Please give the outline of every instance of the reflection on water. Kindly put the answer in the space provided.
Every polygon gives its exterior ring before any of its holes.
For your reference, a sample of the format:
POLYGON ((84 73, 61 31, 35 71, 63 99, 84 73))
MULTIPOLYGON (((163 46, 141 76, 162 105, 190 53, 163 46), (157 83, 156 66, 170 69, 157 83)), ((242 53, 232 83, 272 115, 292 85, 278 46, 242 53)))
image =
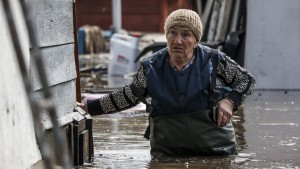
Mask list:
POLYGON ((245 103, 233 117, 233 123, 235 128, 239 154, 237 156, 215 157, 186 157, 182 158, 168 157, 151 157, 149 150, 149 142, 142 137, 147 126, 147 114, 143 112, 137 112, 131 111, 99 116, 94 117, 94 140, 95 154, 94 161, 81 167, 90 169, 103 168, 134 168, 139 169, 146 168, 157 169, 161 168, 165 169, 188 168, 264 168, 299 168, 300 164, 300 114, 299 109, 300 95, 299 91, 288 92, 272 91, 256 91, 253 95, 249 97, 245 103))

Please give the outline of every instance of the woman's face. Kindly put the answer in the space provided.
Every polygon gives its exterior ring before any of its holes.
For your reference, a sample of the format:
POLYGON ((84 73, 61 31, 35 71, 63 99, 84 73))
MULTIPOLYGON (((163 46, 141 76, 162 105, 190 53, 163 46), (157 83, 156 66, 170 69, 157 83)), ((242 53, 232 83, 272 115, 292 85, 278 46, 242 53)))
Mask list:
POLYGON ((185 59, 189 59, 192 57, 194 49, 197 45, 197 41, 196 38, 192 32, 188 27, 184 27, 174 26, 169 31, 167 35, 167 40, 168 48, 170 56, 173 61, 184 61, 185 59))

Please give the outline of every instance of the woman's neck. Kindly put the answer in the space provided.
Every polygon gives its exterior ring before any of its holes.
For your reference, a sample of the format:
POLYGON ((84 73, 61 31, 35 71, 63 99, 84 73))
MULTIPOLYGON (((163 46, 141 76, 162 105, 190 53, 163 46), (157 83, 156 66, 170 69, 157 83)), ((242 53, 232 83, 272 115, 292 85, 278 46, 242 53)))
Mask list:
POLYGON ((169 60, 171 64, 175 66, 177 70, 182 70, 182 69, 186 64, 190 62, 193 57, 193 55, 190 56, 190 57, 183 59, 175 59, 170 57, 169 60))

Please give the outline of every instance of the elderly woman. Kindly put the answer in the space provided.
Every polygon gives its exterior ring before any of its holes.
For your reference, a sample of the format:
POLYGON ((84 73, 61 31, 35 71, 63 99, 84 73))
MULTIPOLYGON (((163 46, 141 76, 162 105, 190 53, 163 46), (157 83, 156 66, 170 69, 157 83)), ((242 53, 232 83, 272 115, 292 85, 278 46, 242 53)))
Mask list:
POLYGON ((78 104, 92 115, 97 115, 116 112, 133 107, 141 101, 152 107, 149 117, 149 135, 151 149, 151 154, 160 154, 181 156, 216 155, 233 155, 237 153, 236 149, 235 136, 234 130, 231 121, 233 111, 237 110, 246 97, 250 95, 255 83, 255 79, 248 71, 241 67, 228 56, 221 52, 199 44, 202 34, 202 24, 199 15, 192 10, 180 9, 171 13, 167 18, 164 27, 167 40, 167 47, 155 53, 150 57, 144 60, 140 67, 131 84, 109 94, 101 98, 94 100, 88 100, 86 104, 78 104), (150 97, 152 104, 148 104, 144 99, 150 97))

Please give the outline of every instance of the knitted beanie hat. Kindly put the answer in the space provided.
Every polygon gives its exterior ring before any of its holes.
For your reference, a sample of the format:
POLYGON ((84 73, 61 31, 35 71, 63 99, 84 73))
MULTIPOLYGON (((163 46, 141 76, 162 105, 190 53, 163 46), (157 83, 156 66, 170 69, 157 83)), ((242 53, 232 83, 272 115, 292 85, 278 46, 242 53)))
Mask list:
POLYGON ((195 12, 191 10, 185 9, 180 9, 173 11, 167 18, 164 27, 164 31, 166 35, 167 35, 170 29, 174 26, 184 26, 190 28, 193 33, 195 36, 198 42, 200 41, 202 34, 202 24, 199 15, 195 12))

